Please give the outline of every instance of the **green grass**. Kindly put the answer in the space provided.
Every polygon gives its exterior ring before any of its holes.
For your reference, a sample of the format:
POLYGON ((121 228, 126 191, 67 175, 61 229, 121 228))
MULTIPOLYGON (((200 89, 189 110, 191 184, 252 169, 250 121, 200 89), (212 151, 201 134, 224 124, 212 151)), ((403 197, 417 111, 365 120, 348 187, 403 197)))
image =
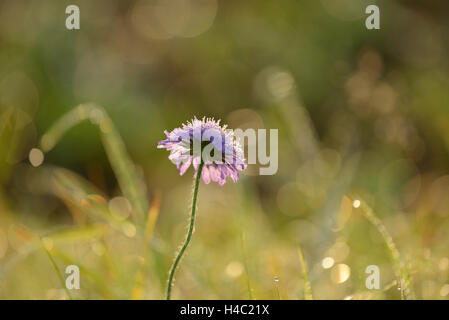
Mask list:
MULTIPOLYGON (((157 195, 150 209, 145 185, 130 157, 119 134, 104 110, 93 104, 82 104, 58 120, 43 136, 40 145, 43 151, 48 152, 61 140, 66 132, 84 120, 90 120, 100 131, 104 147, 115 174, 122 194, 131 201, 133 216, 129 219, 120 219, 111 214, 108 205, 109 198, 90 182, 78 175, 66 169, 45 165, 34 170, 39 173, 34 178, 40 186, 40 192, 56 196, 65 203, 77 225, 45 233, 45 238, 53 243, 51 252, 43 246, 38 233, 31 232, 25 244, 28 249, 12 256, 0 270, 0 274, 5 279, 14 266, 20 266, 22 261, 35 258, 34 252, 41 247, 46 252, 52 267, 68 297, 73 298, 65 286, 63 277, 56 262, 78 265, 89 286, 76 298, 87 298, 91 297, 108 299, 125 298, 139 299, 150 298, 163 299, 165 277, 170 263, 171 247, 157 233, 156 223, 159 218, 161 196, 157 195), (84 248, 93 241, 102 245, 101 259, 91 258, 80 260, 73 248, 84 248), (127 244, 139 259, 123 262, 127 250, 119 247, 122 242, 127 244)), ((303 292, 303 296, 295 294, 290 286, 281 289, 290 291, 287 296, 293 299, 311 300, 323 294, 323 285, 318 286, 313 297, 308 268, 301 247, 278 247, 285 253, 298 252, 301 270, 300 277, 295 271, 294 259, 284 259, 275 245, 271 250, 266 244, 280 242, 279 236, 267 227, 267 222, 253 194, 246 192, 242 204, 225 210, 233 210, 245 218, 238 218, 238 232, 233 231, 235 222, 228 215, 220 225, 216 227, 218 232, 228 232, 228 240, 239 238, 243 255, 242 263, 244 275, 234 280, 239 293, 233 293, 232 298, 267 299, 282 299, 279 278, 274 279, 275 295, 269 296, 267 265, 261 261, 264 250, 268 250, 269 255, 280 256, 284 284, 296 278, 297 284, 295 291, 303 292), (248 250, 247 234, 251 235, 251 249, 248 250), (292 272, 286 271, 292 262, 292 272)), ((226 283, 223 278, 211 276, 225 267, 225 260, 213 253, 213 240, 207 240, 208 226, 203 226, 198 235, 200 243, 190 248, 192 257, 187 256, 178 276, 177 286, 180 297, 191 297, 185 287, 185 282, 194 287, 193 277, 204 277, 198 290, 197 297, 208 298, 207 291, 213 297, 226 283), (193 276, 192 272, 198 263, 206 268, 200 270, 205 274, 193 276)), ((401 298, 415 299, 409 268, 402 262, 398 249, 383 223, 366 203, 360 199, 361 203, 359 210, 380 234, 391 257, 391 262, 396 276, 401 290, 401 298)), ((314 282, 322 282, 325 274, 316 275, 319 260, 314 260, 314 282)), ((223 249, 229 254, 239 249, 221 240, 227 245, 223 249)), ((389 296, 392 284, 380 291, 385 296, 389 296)), ((211 219, 212 215, 206 212, 203 219, 211 219)), ((179 223, 171 221, 173 229, 179 223)), ((189 228, 193 232, 193 223, 189 228)), ((172 277, 176 268, 172 268, 172 277)))
POLYGON ((393 264, 396 276, 400 279, 399 283, 401 292, 401 298, 408 300, 415 299, 413 288, 411 282, 411 275, 409 269, 405 265, 400 256, 400 254, 393 240, 382 221, 375 215, 371 207, 367 203, 360 199, 356 197, 352 197, 352 201, 356 200, 360 201, 360 211, 366 218, 377 230, 380 234, 390 254, 393 264))
POLYGON ((298 248, 298 252, 301 265, 302 272, 302 276, 304 281, 304 296, 305 300, 313 300, 311 285, 308 278, 308 273, 306 264, 302 250, 300 246, 298 248))
POLYGON ((137 172, 136 168, 129 156, 123 141, 110 118, 106 114, 105 110, 101 107, 91 103, 79 105, 56 122, 41 138, 40 145, 44 152, 48 152, 54 147, 67 131, 81 122, 86 120, 90 120, 92 124, 96 125, 99 129, 104 147, 110 163, 113 169, 123 194, 129 199, 133 207, 134 221, 138 226, 142 226, 147 216, 149 207, 147 198, 145 195, 145 184, 137 172))
POLYGON ((72 296, 69 289, 68 289, 66 285, 63 277, 49 249, 48 250, 44 243, 42 243, 42 247, 44 252, 45 252, 48 257, 55 272, 60 282, 61 286, 62 287, 63 287, 67 295, 70 300, 73 300, 72 296))

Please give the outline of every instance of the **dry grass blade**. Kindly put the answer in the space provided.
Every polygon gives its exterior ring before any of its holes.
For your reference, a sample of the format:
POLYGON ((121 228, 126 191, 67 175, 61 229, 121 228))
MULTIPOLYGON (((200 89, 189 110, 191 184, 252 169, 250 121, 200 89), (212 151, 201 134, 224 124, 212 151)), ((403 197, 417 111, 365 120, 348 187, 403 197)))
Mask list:
POLYGON ((133 227, 132 223, 126 220, 121 220, 111 215, 106 200, 100 195, 96 194, 97 189, 82 177, 68 170, 54 167, 42 169, 44 174, 51 179, 46 183, 41 190, 54 194, 66 203, 71 208, 77 208, 79 213, 80 212, 86 213, 92 217, 98 218, 109 223, 110 226, 115 229, 126 234, 127 230, 133 227), (90 194, 89 192, 94 192, 94 194, 90 194))
POLYGON ((136 274, 134 285, 132 290, 131 297, 134 300, 138 300, 142 299, 143 293, 143 287, 145 279, 145 268, 148 264, 148 260, 150 257, 150 249, 149 249, 154 233, 155 226, 159 215, 161 196, 160 192, 156 192, 148 215, 145 230, 143 250, 143 258, 138 270, 136 274))

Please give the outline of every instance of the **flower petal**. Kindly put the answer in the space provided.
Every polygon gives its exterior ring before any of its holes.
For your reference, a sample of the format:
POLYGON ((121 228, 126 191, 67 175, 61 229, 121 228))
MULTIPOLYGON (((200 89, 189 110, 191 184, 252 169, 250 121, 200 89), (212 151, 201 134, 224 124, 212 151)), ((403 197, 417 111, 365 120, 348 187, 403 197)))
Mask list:
POLYGON ((237 141, 233 131, 228 129, 226 125, 220 125, 220 121, 216 121, 212 118, 197 118, 195 115, 194 119, 184 124, 179 128, 175 128, 170 132, 166 130, 164 132, 166 139, 158 142, 157 148, 169 150, 170 154, 169 159, 176 165, 182 176, 192 164, 194 168, 196 177, 201 161, 200 154, 191 156, 191 150, 194 140, 201 141, 205 134, 214 147, 214 154, 221 154, 223 161, 214 159, 211 163, 205 162, 201 178, 207 183, 211 181, 217 182, 221 185, 225 184, 228 176, 235 182, 239 179, 238 171, 245 170, 247 166, 245 162, 244 153, 239 141, 237 141))
POLYGON ((210 183, 210 179, 209 170, 207 166, 203 166, 202 173, 202 178, 205 183, 208 184, 210 183))
POLYGON ((218 182, 220 179, 220 174, 217 168, 213 166, 210 166, 209 169, 210 176, 212 180, 213 181, 218 182))
POLYGON ((180 167, 180 175, 183 175, 187 170, 190 166, 192 162, 192 157, 189 157, 187 161, 183 163, 180 167))
POLYGON ((200 157, 198 156, 196 157, 194 157, 193 160, 193 166, 195 170, 196 171, 197 171, 200 163, 200 157))

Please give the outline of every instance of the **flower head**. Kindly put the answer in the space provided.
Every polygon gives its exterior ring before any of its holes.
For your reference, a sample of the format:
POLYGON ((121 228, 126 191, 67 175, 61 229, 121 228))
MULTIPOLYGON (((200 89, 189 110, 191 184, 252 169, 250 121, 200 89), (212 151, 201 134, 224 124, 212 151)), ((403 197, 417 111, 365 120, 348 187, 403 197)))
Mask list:
POLYGON ((170 151, 169 159, 176 165, 182 176, 192 164, 197 173, 200 163, 203 163, 201 177, 207 185, 211 180, 217 182, 221 185, 225 184, 227 176, 235 182, 239 179, 239 171, 246 169, 247 165, 245 162, 243 151, 232 130, 228 129, 226 125, 220 126, 220 120, 216 121, 212 118, 203 118, 200 120, 195 118, 180 128, 176 128, 170 132, 164 131, 167 139, 163 140, 158 143, 158 148, 164 148, 170 151))

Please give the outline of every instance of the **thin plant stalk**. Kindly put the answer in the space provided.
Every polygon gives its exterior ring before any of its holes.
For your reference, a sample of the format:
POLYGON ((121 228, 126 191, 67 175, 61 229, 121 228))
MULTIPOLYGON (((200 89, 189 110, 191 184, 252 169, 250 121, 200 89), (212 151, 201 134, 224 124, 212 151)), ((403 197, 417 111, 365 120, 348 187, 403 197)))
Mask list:
MULTIPOLYGON (((391 236, 382 222, 374 213, 370 206, 363 201, 357 200, 361 202, 357 205, 360 207, 362 213, 365 217, 378 231, 381 235, 390 253, 393 262, 394 270, 396 275, 400 280, 401 300, 414 300, 415 298, 414 292, 411 283, 411 279, 409 271, 402 261, 398 250, 391 236)), ((354 204, 354 199, 351 199, 353 202, 354 204)))
POLYGON ((243 255, 245 271, 246 271, 247 285, 249 295, 249 299, 251 300, 255 300, 253 293, 253 290, 251 284, 249 273, 248 263, 248 259, 246 249, 246 243, 245 234, 243 231, 241 234, 241 239, 243 255))
POLYGON ((66 286, 64 280, 60 271, 54 259, 49 251, 42 242, 42 246, 48 257, 56 273, 61 284, 64 288, 67 295, 70 300, 73 300, 72 296, 70 292, 66 286))
POLYGON ((275 286, 278 299, 278 300, 282 300, 280 290, 279 283, 279 279, 276 275, 274 278, 274 282, 275 286))
POLYGON ((189 227, 187 235, 185 241, 175 259, 170 271, 168 280, 166 300, 170 300, 171 296, 171 291, 173 283, 174 275, 177 267, 182 257, 190 242, 193 233, 194 227, 196 209, 196 205, 198 192, 199 182, 200 182, 203 165, 203 162, 201 162, 198 169, 196 176, 193 193, 192 210, 189 227))
POLYGON ((150 257, 150 248, 154 233, 155 226, 158 219, 159 214, 161 197, 160 192, 157 192, 151 205, 147 218, 144 237, 144 243, 142 251, 142 255, 144 258, 141 263, 135 278, 135 282, 132 290, 131 297, 134 300, 140 300, 142 296, 143 292, 143 286, 145 279, 145 274, 144 270, 148 264, 150 257))
POLYGON ((90 120, 92 124, 96 125, 99 129, 103 145, 109 161, 118 181, 120 188, 125 196, 132 203, 134 219, 138 227, 142 226, 149 208, 148 200, 145 195, 145 184, 137 168, 132 161, 127 151, 122 138, 104 109, 101 106, 91 103, 80 104, 60 118, 42 137, 40 141, 40 146, 43 152, 49 152, 60 140, 67 131, 85 120, 90 120))
POLYGON ((303 278, 304 282, 304 294, 305 300, 313 300, 312 292, 311 289, 311 285, 308 279, 308 275, 307 268, 302 250, 300 246, 299 245, 298 252, 299 256, 301 265, 303 278))

